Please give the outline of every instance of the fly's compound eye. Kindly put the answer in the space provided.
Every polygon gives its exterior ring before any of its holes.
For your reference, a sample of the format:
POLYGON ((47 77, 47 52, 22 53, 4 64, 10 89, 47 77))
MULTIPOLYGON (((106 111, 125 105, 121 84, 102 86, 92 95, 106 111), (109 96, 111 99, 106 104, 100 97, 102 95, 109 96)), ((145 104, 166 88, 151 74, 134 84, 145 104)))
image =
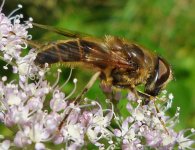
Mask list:
POLYGON ((146 88, 145 92, 148 94, 152 95, 153 96, 157 96, 161 89, 163 89, 172 78, 172 72, 169 64, 163 59, 159 57, 158 56, 156 67, 153 74, 151 74, 151 76, 148 80, 146 84, 146 88))

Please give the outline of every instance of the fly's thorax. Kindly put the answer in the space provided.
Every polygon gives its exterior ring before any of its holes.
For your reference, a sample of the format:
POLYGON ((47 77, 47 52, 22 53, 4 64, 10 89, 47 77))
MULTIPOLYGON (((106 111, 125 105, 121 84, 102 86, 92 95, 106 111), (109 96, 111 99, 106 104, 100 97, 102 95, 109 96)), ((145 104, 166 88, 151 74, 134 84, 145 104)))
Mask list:
POLYGON ((128 42, 122 39, 115 37, 108 36, 106 39, 106 44, 111 53, 110 57, 115 58, 114 60, 118 60, 120 61, 118 62, 122 62, 126 65, 123 65, 117 64, 117 61, 115 61, 116 63, 115 68, 114 66, 110 72, 109 76, 106 76, 107 79, 110 75, 112 78, 112 84, 115 86, 119 86, 124 87, 128 86, 132 87, 139 84, 145 84, 151 73, 154 68, 154 59, 156 55, 155 55, 149 51, 142 47, 134 43, 128 42))
MULTIPOLYGON (((132 65, 137 67, 134 67, 134 72, 136 72, 136 76, 134 76, 134 85, 143 84, 145 84, 152 73, 155 67, 156 61, 157 56, 153 53, 145 48, 142 47, 136 44, 132 43, 133 44, 127 44, 125 49, 129 57, 129 62, 133 63, 135 65, 132 65)), ((131 78, 131 74, 130 72, 130 76, 131 78)))

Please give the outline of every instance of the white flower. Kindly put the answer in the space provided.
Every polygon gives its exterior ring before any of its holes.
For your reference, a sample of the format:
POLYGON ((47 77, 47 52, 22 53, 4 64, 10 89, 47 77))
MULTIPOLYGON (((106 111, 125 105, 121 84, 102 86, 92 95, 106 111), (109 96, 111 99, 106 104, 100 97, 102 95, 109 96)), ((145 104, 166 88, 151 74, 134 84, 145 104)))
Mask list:
POLYGON ((29 132, 29 136, 32 141, 36 143, 39 143, 43 141, 47 141, 50 135, 47 131, 45 127, 44 129, 44 125, 41 123, 37 123, 35 124, 30 128, 29 132))
MULTIPOLYGON (((185 131, 180 131, 176 138, 176 140, 179 145, 179 149, 183 150, 186 149, 191 149, 191 147, 194 143, 195 145, 195 141, 189 138, 190 137, 195 135, 195 133, 193 132, 192 133, 192 134, 186 137, 184 136, 185 132, 189 131, 187 130, 183 130, 185 131)), ((190 130, 192 131, 194 131, 192 130, 190 130)))
POLYGON ((64 131, 63 131, 65 135, 70 140, 72 140, 79 145, 83 144, 84 142, 83 128, 81 124, 73 124, 75 125, 70 124, 66 126, 66 129, 68 130, 64 131))
POLYGON ((137 121, 143 121, 145 118, 143 112, 143 110, 135 110, 134 114, 132 114, 137 121))
POLYGON ((0 149, 3 150, 9 150, 11 145, 10 146, 11 142, 9 140, 5 140, 1 143, 0 144, 0 149))
POLYGON ((14 94, 12 94, 10 93, 7 98, 7 101, 8 105, 19 105, 20 104, 22 100, 21 99, 18 95, 14 94))
POLYGON ((169 135, 165 133, 166 134, 162 134, 162 144, 165 146, 167 146, 171 144, 172 145, 175 141, 175 137, 173 135, 169 135))
POLYGON ((36 143, 35 146, 35 150, 45 150, 46 148, 44 144, 42 143, 36 143))

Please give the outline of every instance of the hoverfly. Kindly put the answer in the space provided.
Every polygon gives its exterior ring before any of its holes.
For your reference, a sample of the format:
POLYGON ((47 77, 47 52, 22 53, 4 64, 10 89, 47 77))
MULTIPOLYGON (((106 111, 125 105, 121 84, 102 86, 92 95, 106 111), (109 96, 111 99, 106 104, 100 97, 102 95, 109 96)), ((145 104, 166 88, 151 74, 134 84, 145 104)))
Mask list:
MULTIPOLYGON (((32 24, 35 26, 52 31, 67 37, 72 38, 68 40, 61 40, 45 45, 40 46, 39 48, 41 51, 36 56, 35 63, 42 66, 46 63, 50 64, 59 63, 63 63, 71 65, 81 65, 90 69, 96 71, 80 95, 77 96, 74 101, 81 100, 81 97, 86 93, 96 80, 99 77, 103 85, 108 86, 113 86, 119 88, 126 88, 130 90, 134 93, 136 97, 141 96, 145 98, 145 102, 142 104, 147 104, 151 99, 151 97, 156 97, 159 93, 167 84, 172 78, 172 71, 170 66, 167 61, 156 54, 137 44, 120 38, 111 36, 107 36, 103 39, 98 39, 87 36, 81 36, 81 34, 77 32, 72 32, 68 30, 61 29, 35 23, 32 24), (136 86, 142 84, 146 87, 144 93, 136 90, 136 86)), ((59 124, 58 128, 60 131, 68 115, 65 115, 63 120, 59 124)), ((161 123, 167 134, 169 134, 164 122, 160 117, 158 117, 161 123)), ((154 103, 157 113, 159 113, 159 109, 154 103)))
MULTIPOLYGON (((144 94, 155 97, 167 84, 172 78, 172 73, 171 68, 167 61, 162 58, 156 54, 139 45, 120 38, 111 36, 107 36, 103 39, 97 39, 87 36, 83 36, 79 33, 52 27, 35 23, 33 23, 34 26, 52 31, 70 38, 72 39, 67 40, 60 40, 40 47, 41 51, 36 56, 35 63, 39 65, 59 63, 63 63, 72 65, 81 65, 97 72, 93 78, 91 82, 95 82, 96 78, 100 78, 102 84, 115 87, 122 88, 127 88, 136 93, 138 92, 135 89, 137 85, 143 84, 145 88, 144 94)), ((89 83, 89 84, 84 91, 85 93, 93 83, 89 83)))

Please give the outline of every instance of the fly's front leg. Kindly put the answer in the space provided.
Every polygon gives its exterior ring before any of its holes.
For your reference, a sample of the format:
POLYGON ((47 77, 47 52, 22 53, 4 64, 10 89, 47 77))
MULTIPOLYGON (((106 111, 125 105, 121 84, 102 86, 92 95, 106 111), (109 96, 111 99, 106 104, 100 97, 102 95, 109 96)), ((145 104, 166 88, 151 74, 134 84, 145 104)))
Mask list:
POLYGON ((152 96, 147 94, 148 93, 144 93, 140 91, 137 91, 137 93, 141 98, 142 96, 143 100, 142 105, 148 105, 152 98, 153 100, 153 97, 152 96))
POLYGON ((166 133, 169 135, 169 133, 166 127, 166 125, 164 121, 163 121, 161 117, 160 117, 157 115, 161 112, 160 111, 155 101, 155 97, 152 96, 146 93, 143 93, 139 91, 136 92, 140 95, 140 96, 144 98, 143 105, 148 105, 149 102, 152 101, 154 105, 156 112, 156 114, 158 118, 166 133))

